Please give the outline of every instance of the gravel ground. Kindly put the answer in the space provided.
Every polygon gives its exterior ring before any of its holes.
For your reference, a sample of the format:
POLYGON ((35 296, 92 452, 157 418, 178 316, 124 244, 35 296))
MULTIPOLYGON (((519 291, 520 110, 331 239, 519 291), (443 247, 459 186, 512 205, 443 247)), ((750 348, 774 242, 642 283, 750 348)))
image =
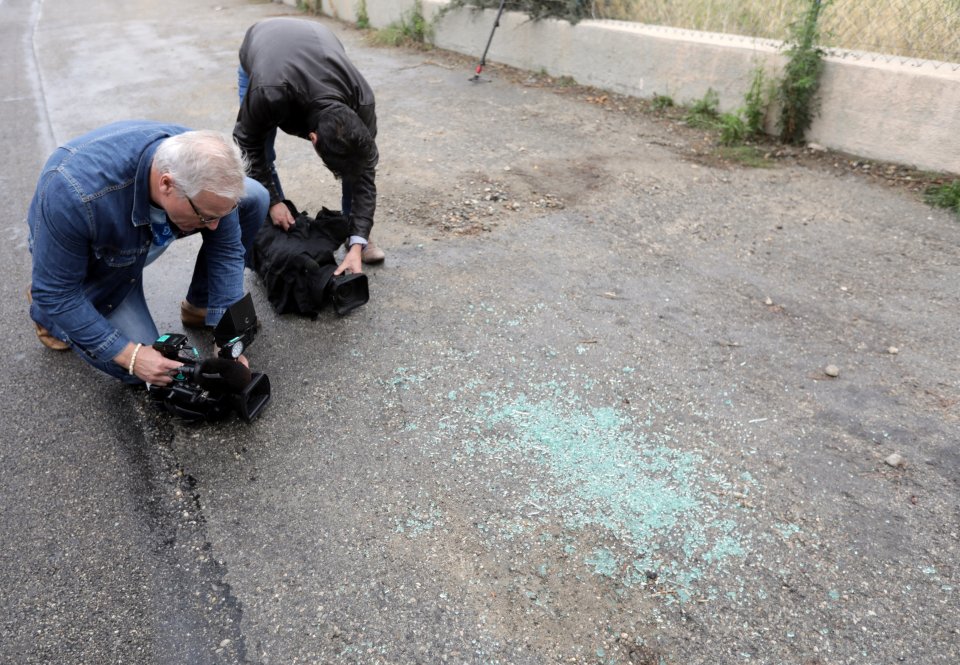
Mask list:
MULTIPOLYGON (((239 452, 237 469, 256 469, 257 481, 249 488, 190 448, 206 472, 215 549, 234 553, 269 536, 250 514, 312 533, 296 544, 247 550, 230 565, 231 575, 263 592, 245 598, 248 637, 262 662, 695 663, 951 663, 960 655, 956 607, 959 460, 955 445, 957 367, 948 359, 958 300, 946 284, 957 268, 957 220, 919 202, 924 185, 938 176, 813 149, 760 147, 768 168, 745 168, 717 153, 709 136, 678 123, 679 112, 656 115, 636 103, 506 68, 488 68, 490 83, 468 83, 469 62, 447 53, 361 50, 360 63, 372 76, 381 112, 380 240, 391 252, 385 267, 370 270, 375 301, 351 321, 277 322, 277 336, 329 335, 335 349, 325 376, 350 378, 332 385, 288 364, 281 370, 320 410, 277 437, 295 448, 239 452), (311 487, 312 496, 262 491, 264 486, 311 487), (362 426, 342 412, 356 403, 371 410, 362 426), (299 569, 304 547, 320 566, 299 569)), ((306 187, 293 195, 310 209, 336 197, 306 187)), ((315 168, 307 159, 285 163, 295 181, 304 182, 315 168)))
MULTIPOLYGON (((377 94, 381 155, 376 240, 389 254, 385 265, 369 268, 372 302, 345 318, 274 316, 255 277, 248 279, 263 324, 249 355, 255 368, 270 375, 274 399, 258 422, 192 427, 152 411, 141 393, 85 403, 86 419, 73 419, 77 438, 94 437, 101 408, 137 434, 116 468, 135 474, 127 500, 142 502, 136 527, 147 527, 152 573, 135 576, 110 595, 115 615, 150 617, 137 635, 98 610, 98 618, 49 610, 50 603, 21 599, 6 655, 18 662, 56 662, 255 663, 574 663, 670 665, 733 663, 955 663, 960 661, 958 383, 954 337, 960 321, 956 284, 960 227, 955 216, 922 203, 923 186, 946 177, 817 150, 759 146, 764 168, 748 168, 714 149, 712 138, 645 104, 491 64, 484 82, 469 82, 474 63, 443 52, 370 47, 358 31, 330 20, 377 94)), ((174 3, 171 13, 142 2, 136 20, 116 9, 107 17, 48 0, 36 45, 55 136, 134 112, 218 129, 232 126, 236 45, 250 21, 289 10, 265 3, 174 3), (150 105, 118 83, 77 91, 65 58, 97 81, 150 79, 150 105), (194 65, 192 79, 172 81, 159 64, 194 65), (85 39, 107 20, 116 22, 112 43, 85 39)), ((338 206, 338 188, 303 141, 280 137, 278 165, 288 193, 302 210, 338 206)), ((185 241, 148 270, 149 297, 160 328, 178 331, 177 307, 196 248, 185 241)), ((26 377, 39 352, 23 351, 17 370, 26 377)), ((82 383, 85 369, 64 360, 62 371, 82 383)), ((79 472, 74 492, 89 492, 79 472)))

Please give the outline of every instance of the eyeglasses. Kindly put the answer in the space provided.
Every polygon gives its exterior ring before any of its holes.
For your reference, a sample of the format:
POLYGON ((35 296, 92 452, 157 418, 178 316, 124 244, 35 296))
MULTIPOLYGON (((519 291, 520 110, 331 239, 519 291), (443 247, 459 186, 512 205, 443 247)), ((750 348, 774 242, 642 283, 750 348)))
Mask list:
POLYGON ((233 206, 229 211, 221 215, 213 217, 206 217, 202 214, 200 212, 192 200, 189 196, 184 195, 186 199, 202 225, 206 226, 218 221, 223 218, 228 216, 238 209, 238 203, 233 206))

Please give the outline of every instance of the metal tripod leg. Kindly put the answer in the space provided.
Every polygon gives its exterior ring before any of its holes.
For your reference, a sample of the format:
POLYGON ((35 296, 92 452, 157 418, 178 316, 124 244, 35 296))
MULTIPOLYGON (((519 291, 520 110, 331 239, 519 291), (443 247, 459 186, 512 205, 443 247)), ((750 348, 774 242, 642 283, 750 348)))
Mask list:
POLYGON ((505 0, 500 0, 498 11, 479 64, 476 69, 474 76, 469 80, 474 81, 480 81, 480 76, 486 63, 486 57, 492 41, 494 33, 499 24, 505 5, 505 0))

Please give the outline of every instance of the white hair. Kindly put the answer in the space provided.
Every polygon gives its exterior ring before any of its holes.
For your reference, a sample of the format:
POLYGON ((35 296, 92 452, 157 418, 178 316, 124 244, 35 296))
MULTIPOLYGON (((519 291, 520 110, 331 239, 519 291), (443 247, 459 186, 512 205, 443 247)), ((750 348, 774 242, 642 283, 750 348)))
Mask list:
POLYGON ((239 147, 222 133, 210 130, 197 130, 182 133, 163 140, 156 150, 153 163, 160 175, 170 174, 178 190, 187 197, 194 197, 203 190, 228 199, 238 200, 243 196, 245 189, 245 177, 248 164, 239 147))

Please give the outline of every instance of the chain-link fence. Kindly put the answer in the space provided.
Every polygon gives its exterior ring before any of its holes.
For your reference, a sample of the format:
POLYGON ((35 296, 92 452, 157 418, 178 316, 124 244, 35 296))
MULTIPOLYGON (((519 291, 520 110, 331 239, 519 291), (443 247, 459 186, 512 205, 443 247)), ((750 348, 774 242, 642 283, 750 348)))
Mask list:
MULTIPOLYGON (((823 0, 820 27, 822 45, 835 54, 851 57, 918 59, 946 62, 960 67, 960 0, 823 0)), ((624 20, 679 28, 764 38, 780 41, 788 39, 791 25, 800 18, 814 0, 526 0, 526 5, 546 4, 575 7, 579 15, 573 18, 600 18, 624 20)))
POLYGON ((960 0, 836 0, 826 7, 821 19, 821 33, 824 46, 847 51, 860 51, 912 59, 920 59, 952 63, 960 66, 960 0))
MULTIPOLYGON (((960 0, 821 0, 820 25, 821 45, 835 55, 846 57, 897 60, 922 60, 946 63, 954 69, 960 69, 960 0)), ((677 28, 786 41, 790 37, 792 25, 800 19, 815 0, 506 0, 505 6, 508 10, 524 12, 534 18, 555 17, 575 21, 587 18, 622 20, 677 28)), ((452 0, 451 6, 470 5, 497 9, 500 0, 452 0)))

